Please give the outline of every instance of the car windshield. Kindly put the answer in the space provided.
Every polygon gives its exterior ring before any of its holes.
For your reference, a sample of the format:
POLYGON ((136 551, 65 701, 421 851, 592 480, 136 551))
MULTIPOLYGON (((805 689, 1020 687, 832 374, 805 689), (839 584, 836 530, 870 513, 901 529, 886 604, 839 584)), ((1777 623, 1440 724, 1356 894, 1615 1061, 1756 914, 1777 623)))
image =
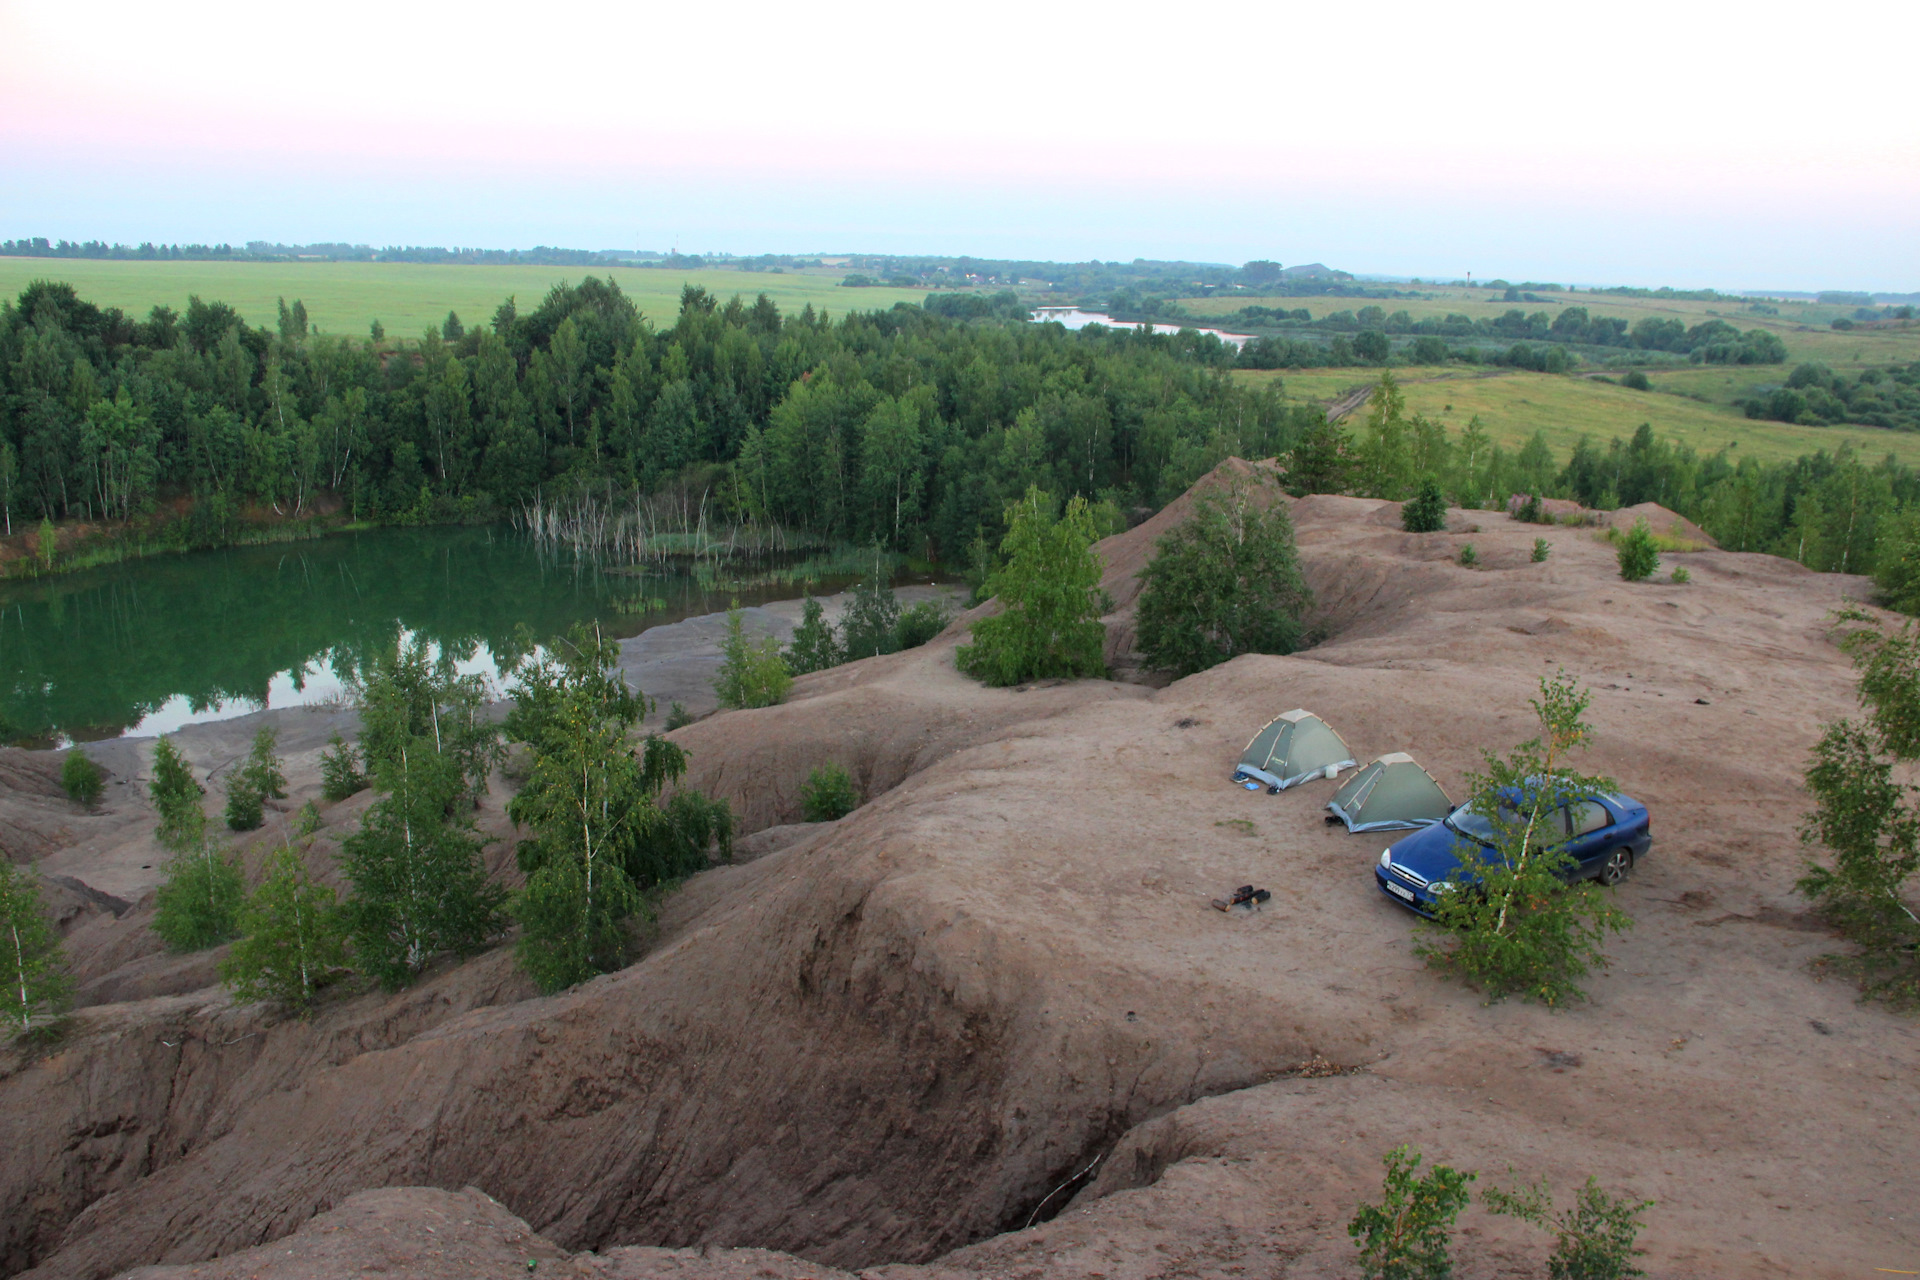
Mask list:
MULTIPOLYGON (((1493 823, 1484 815, 1477 812, 1469 805, 1463 805, 1452 813, 1446 820, 1446 825, 1460 835, 1482 843, 1493 844, 1496 837, 1493 823)), ((1510 820, 1518 817, 1517 810, 1503 802, 1501 809, 1503 817, 1510 820)))

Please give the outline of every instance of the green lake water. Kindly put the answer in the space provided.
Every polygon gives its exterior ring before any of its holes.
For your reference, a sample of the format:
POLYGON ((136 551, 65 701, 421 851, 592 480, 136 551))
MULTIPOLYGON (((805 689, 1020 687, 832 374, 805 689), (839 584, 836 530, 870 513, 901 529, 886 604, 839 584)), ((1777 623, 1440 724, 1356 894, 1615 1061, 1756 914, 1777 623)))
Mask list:
MULTIPOLYGON (((423 637, 459 658, 463 670, 498 674, 495 654, 512 653, 518 627, 545 641, 581 621, 600 619, 617 637, 726 607, 731 597, 749 605, 800 594, 794 582, 716 582, 685 573, 613 571, 573 556, 547 554, 507 528, 376 529, 293 543, 156 557, 74 574, 0 586, 0 738, 32 744, 168 732, 185 724, 335 698, 369 654, 392 647, 403 633, 423 637)), ((815 585, 816 590, 839 589, 845 578, 815 585)))

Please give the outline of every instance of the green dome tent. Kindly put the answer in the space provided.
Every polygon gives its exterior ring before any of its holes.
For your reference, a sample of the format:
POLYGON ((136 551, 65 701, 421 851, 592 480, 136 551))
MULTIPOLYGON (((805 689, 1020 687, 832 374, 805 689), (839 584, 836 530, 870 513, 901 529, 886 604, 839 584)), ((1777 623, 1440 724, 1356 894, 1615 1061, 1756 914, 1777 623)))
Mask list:
POLYGON ((1346 743, 1329 725, 1307 710, 1291 710, 1269 722, 1249 742, 1233 775, 1236 782, 1258 781, 1267 785, 1271 793, 1323 776, 1334 777, 1340 770, 1358 765, 1346 743))
POLYGON ((1326 807, 1353 832, 1419 828, 1437 823, 1446 817, 1453 807, 1445 792, 1431 775, 1407 754, 1395 753, 1377 758, 1347 780, 1326 807))

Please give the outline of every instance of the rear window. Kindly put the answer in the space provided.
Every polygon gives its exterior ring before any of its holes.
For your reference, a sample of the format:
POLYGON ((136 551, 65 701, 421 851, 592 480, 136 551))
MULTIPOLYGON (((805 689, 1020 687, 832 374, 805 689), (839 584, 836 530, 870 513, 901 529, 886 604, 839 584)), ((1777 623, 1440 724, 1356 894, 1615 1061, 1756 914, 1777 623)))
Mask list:
POLYGON ((1611 824, 1612 818, 1604 806, 1596 801, 1589 800, 1572 806, 1569 812, 1570 835, 1576 837, 1594 832, 1611 824))

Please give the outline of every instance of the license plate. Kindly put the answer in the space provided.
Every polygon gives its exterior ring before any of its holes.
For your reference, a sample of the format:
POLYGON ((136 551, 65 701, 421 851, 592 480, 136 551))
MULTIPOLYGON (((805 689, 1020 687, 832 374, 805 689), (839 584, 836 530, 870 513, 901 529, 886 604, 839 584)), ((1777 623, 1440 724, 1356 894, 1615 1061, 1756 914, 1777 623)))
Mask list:
POLYGON ((1416 902, 1415 895, 1411 890, 1389 880, 1385 885, 1390 893, 1410 903, 1416 902))

